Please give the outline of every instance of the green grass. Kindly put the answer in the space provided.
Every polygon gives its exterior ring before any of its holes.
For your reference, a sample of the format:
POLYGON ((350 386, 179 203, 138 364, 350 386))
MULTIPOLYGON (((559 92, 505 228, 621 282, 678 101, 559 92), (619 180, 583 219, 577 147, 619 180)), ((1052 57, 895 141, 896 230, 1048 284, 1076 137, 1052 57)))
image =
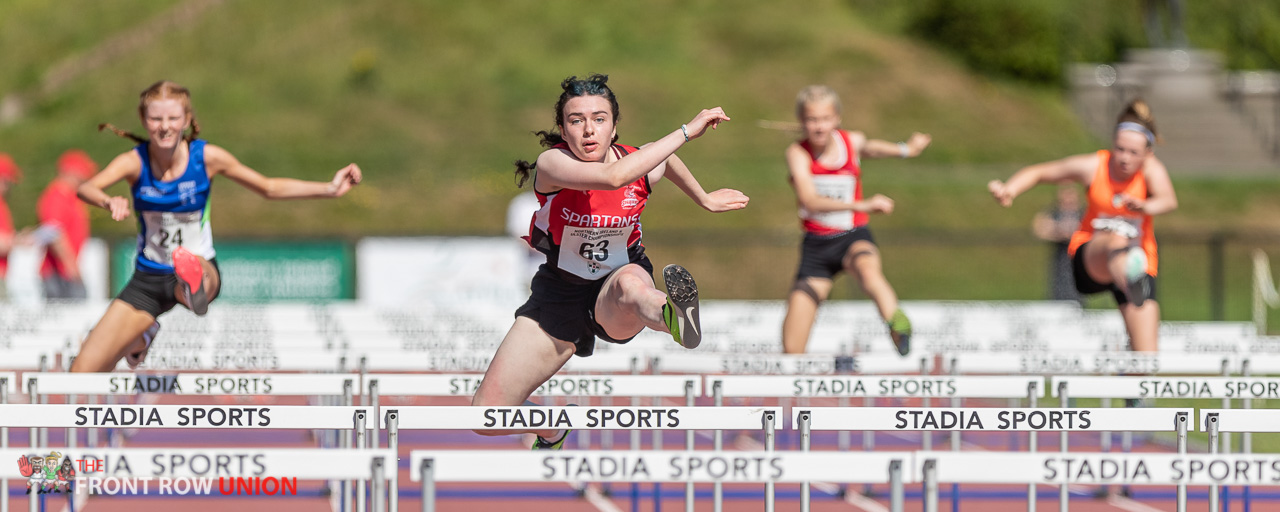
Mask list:
MULTIPOLYGON (((1052 197, 1049 189, 1032 191, 1009 209, 998 208, 985 193, 986 180, 1006 177, 1023 165, 1099 148, 1073 115, 1060 90, 974 75, 954 56, 905 35, 852 2, 824 0, 798 7, 785 2, 678 1, 581 3, 575 2, 314 1, 302 9, 289 3, 241 0, 120 2, 15 0, 0 3, 0 46, 6 54, 0 93, 28 98, 26 116, 0 128, 0 143, 26 170, 27 178, 9 197, 18 225, 33 223, 35 198, 51 176, 53 159, 67 147, 83 147, 103 164, 131 144, 93 129, 104 121, 137 130, 136 93, 158 78, 189 85, 204 135, 267 175, 323 180, 349 161, 361 164, 368 181, 342 201, 267 202, 223 179, 214 189, 214 223, 219 239, 313 237, 353 239, 365 235, 496 235, 503 232, 506 202, 515 194, 511 161, 535 157, 540 149, 530 131, 550 128, 559 81, 570 75, 607 72, 622 104, 621 141, 638 145, 669 133, 704 107, 722 105, 734 120, 680 151, 706 189, 737 187, 753 198, 748 210, 720 215, 703 213, 671 185, 660 184, 644 221, 654 260, 678 260, 697 270, 709 297, 777 299, 785 295, 796 262, 799 231, 781 152, 795 134, 756 127, 756 120, 792 120, 794 92, 811 83, 830 83, 844 96, 844 126, 892 141, 916 131, 932 133, 935 143, 918 160, 865 161, 865 189, 897 200, 897 212, 871 223, 884 247, 885 271, 903 299, 1034 299, 1044 296, 1044 247, 1028 235, 1030 217, 1052 197), (143 33, 152 39, 82 68, 57 89, 41 89, 50 68, 79 55, 100 55, 100 45, 143 33), (211 7, 178 27, 159 24, 156 19, 176 4, 211 7)), ((1259 243, 1274 248, 1280 215, 1280 180, 1175 180, 1182 208, 1156 221, 1164 248, 1161 291, 1167 319, 1209 319, 1207 268, 1203 247, 1180 242, 1223 230, 1237 233, 1227 253, 1227 318, 1244 320, 1249 314, 1248 249, 1259 243)), ((134 222, 114 222, 94 211, 94 234, 120 240, 135 236, 134 222)), ((835 298, 860 297, 842 283, 835 298)))

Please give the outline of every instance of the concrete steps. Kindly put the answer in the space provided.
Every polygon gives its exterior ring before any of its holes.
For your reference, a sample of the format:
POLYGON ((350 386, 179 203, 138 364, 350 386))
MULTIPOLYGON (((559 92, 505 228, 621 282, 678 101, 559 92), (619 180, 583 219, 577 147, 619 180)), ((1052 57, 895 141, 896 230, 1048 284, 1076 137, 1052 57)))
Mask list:
POLYGON ((1248 83, 1253 94, 1243 94, 1223 69, 1220 56, 1211 52, 1195 51, 1140 50, 1128 53, 1125 62, 1113 65, 1081 64, 1070 70, 1072 102, 1085 125, 1102 139, 1109 140, 1120 110, 1133 98, 1142 97, 1151 106, 1163 144, 1157 146, 1156 153, 1174 175, 1267 175, 1280 177, 1280 155, 1276 151, 1275 111, 1265 107, 1280 102, 1280 94, 1258 84, 1259 77, 1248 83))

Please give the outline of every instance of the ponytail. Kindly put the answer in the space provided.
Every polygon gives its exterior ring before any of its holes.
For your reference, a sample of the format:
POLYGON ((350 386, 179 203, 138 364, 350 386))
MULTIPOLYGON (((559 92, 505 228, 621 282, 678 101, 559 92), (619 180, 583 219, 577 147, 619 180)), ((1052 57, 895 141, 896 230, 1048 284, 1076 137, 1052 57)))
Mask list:
POLYGON ((117 127, 110 123, 102 123, 98 125, 98 131, 109 130, 118 136, 132 140, 137 143, 142 144, 148 143, 148 139, 146 138, 124 130, 117 127))
POLYGON ((1137 98, 1129 103, 1117 118, 1117 126, 1126 122, 1139 124, 1149 132, 1155 144, 1159 144, 1163 142, 1157 130, 1156 124, 1149 105, 1141 98, 1137 98))

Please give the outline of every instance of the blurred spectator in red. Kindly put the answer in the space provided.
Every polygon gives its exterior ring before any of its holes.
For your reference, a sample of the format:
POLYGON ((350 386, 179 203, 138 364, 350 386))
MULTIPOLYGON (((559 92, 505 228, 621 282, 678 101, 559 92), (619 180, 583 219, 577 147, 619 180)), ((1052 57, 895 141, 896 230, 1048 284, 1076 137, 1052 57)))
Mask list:
POLYGON ((40 225, 36 238, 47 245, 45 259, 40 270, 46 299, 85 299, 87 295, 80 273, 78 256, 89 235, 89 219, 87 206, 77 198, 76 191, 79 185, 94 175, 99 167, 84 151, 73 149, 62 154, 57 161, 57 175, 41 195, 37 207, 37 214, 40 225))
POLYGON ((15 232, 11 214, 6 199, 11 186, 19 181, 21 177, 21 171, 8 154, 0 153, 0 301, 7 300, 7 289, 5 282, 8 265, 8 255, 14 244, 15 232))

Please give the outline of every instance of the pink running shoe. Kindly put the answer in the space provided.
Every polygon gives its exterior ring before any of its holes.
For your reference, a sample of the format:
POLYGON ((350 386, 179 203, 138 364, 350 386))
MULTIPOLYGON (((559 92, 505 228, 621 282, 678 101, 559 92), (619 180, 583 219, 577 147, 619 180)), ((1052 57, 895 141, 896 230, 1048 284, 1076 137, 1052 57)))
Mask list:
POLYGON ((203 315, 207 313, 209 302, 209 298, 203 287, 204 268, 201 259, 182 247, 178 247, 172 254, 175 272, 183 288, 186 303, 190 308, 192 312, 198 315, 203 315))

